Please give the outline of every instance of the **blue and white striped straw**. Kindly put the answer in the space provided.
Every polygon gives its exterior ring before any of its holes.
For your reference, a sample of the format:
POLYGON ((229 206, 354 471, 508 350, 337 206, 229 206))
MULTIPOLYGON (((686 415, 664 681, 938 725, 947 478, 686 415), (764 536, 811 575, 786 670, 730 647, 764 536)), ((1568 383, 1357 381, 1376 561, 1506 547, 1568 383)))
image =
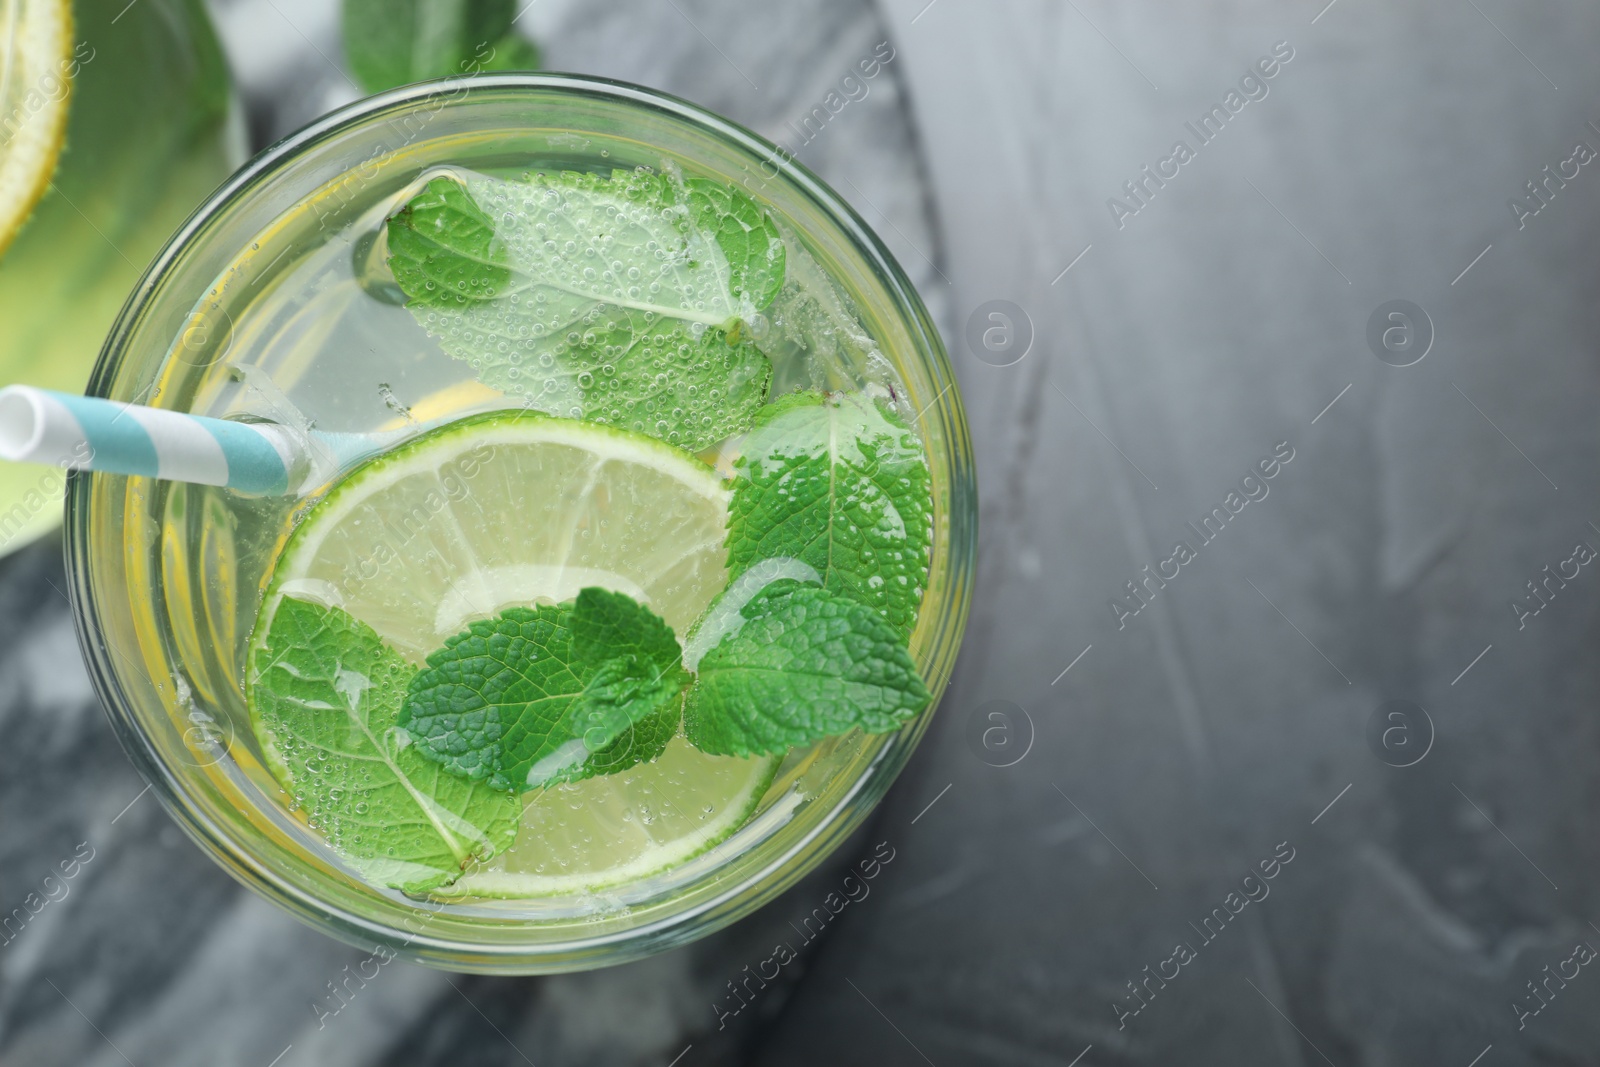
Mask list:
POLYGON ((313 478, 321 482, 342 467, 381 450, 388 435, 303 433, 278 424, 235 422, 13 384, 0 390, 0 459, 228 487, 254 495, 281 495, 298 491, 313 478))

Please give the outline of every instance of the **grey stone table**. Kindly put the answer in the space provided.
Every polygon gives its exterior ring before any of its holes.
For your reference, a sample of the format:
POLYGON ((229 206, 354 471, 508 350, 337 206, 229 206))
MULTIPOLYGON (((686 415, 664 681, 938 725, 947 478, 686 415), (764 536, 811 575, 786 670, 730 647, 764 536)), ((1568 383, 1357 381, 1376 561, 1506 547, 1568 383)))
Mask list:
MULTIPOLYGON (((395 965, 321 1030, 307 1003, 355 955, 234 887, 179 835, 120 756, 77 666, 52 545, 0 562, 0 902, 9 907, 86 845, 69 890, 0 951, 0 1061, 33 1064, 671 1064, 1262 1064, 1490 1066, 1600 1063, 1600 979, 1585 966, 1600 937, 1596 648, 1600 377, 1600 178, 1588 161, 1600 147, 1600 10, 1490 0, 1170 3, 1159 0, 929 0, 566 4, 539 0, 526 15, 554 65, 658 84, 775 134, 886 35, 898 51, 884 79, 801 154, 877 225, 943 317, 977 442, 982 504, 979 585, 969 637, 935 727, 855 851, 887 840, 897 858, 784 981, 719 1031, 711 1000, 834 886, 826 869, 760 914, 692 948, 612 971, 540 980, 469 979, 395 965)), ((349 96, 330 64, 332 13, 314 0, 235 0, 218 6, 264 139, 349 96)))

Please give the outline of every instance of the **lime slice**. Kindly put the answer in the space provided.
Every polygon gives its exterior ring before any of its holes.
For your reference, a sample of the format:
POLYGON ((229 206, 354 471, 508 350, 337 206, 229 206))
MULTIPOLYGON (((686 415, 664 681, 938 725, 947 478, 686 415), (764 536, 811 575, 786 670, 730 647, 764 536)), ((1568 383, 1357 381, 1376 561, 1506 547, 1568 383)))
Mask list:
POLYGON ((645 604, 683 635, 727 582, 725 524, 728 495, 718 474, 697 459, 667 444, 617 428, 517 411, 469 417, 429 432, 351 472, 305 515, 280 554, 256 629, 261 633, 280 593, 289 593, 344 608, 418 664, 474 619, 491 617, 508 606, 570 601, 586 585, 622 592, 645 604))
MULTIPOLYGON (((517 411, 469 417, 429 432, 351 472, 306 513, 285 544, 270 580, 251 646, 260 641, 283 594, 337 605, 371 627, 400 652, 419 663, 473 619, 491 616, 509 606, 566 601, 590 584, 626 593, 647 605, 683 636, 727 583, 725 530, 728 495, 720 476, 702 462, 670 445, 617 428, 517 411)), ((726 838, 749 819, 775 774, 778 758, 744 759, 706 755, 679 737, 655 760, 621 772, 530 794, 512 847, 443 893, 499 897, 566 895, 626 882, 683 862, 726 838)))
POLYGON ((682 863, 723 841, 751 817, 776 772, 780 757, 735 758, 709 756, 692 747, 680 735, 657 760, 615 774, 552 787, 529 795, 515 841, 508 850, 466 873, 451 886, 435 891, 435 895, 516 898, 564 896, 590 892, 638 880, 682 863))
POLYGON ((0 0, 0 254, 11 243, 51 181, 64 139, 70 87, 72 16, 69 0, 0 0))

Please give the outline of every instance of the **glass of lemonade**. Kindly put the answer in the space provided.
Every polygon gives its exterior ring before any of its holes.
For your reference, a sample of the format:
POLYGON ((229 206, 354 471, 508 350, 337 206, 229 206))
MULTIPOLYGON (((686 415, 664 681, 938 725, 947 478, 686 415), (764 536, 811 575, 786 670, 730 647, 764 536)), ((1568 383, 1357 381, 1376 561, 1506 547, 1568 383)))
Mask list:
MULTIPOLYGON (((244 158, 244 137, 220 47, 200 0, 146 0, 130 5, 89 0, 8 0, 0 5, 0 384, 23 383, 67 391, 82 390, 94 357, 140 273, 173 230, 244 158)), ((0 552, 9 551, 58 526, 64 485, 63 472, 7 464, 0 468, 0 552)))
POLYGON ((452 969, 527 974, 601 966, 676 946, 736 920, 789 886, 860 825, 923 735, 953 665, 970 598, 977 518, 970 444, 952 371, 921 301, 880 241, 830 189, 757 136, 687 103, 630 85, 565 75, 485 75, 401 89, 336 112, 264 154, 231 179, 170 243, 131 298, 96 367, 92 394, 200 414, 277 424, 304 449, 286 492, 268 497, 136 477, 73 474, 67 513, 69 569, 84 655, 124 746, 185 829, 238 879, 305 920, 349 941, 452 969))

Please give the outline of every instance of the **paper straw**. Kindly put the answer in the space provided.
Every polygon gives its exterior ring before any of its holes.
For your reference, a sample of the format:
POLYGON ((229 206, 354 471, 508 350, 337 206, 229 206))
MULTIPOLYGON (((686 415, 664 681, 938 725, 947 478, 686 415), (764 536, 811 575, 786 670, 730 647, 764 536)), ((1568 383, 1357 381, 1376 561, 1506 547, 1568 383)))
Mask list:
POLYGON ((332 474, 334 469, 381 450, 388 435, 301 433, 276 424, 237 422, 17 385, 0 388, 0 459, 228 487, 255 495, 281 495, 299 490, 314 474, 319 482, 332 474))

